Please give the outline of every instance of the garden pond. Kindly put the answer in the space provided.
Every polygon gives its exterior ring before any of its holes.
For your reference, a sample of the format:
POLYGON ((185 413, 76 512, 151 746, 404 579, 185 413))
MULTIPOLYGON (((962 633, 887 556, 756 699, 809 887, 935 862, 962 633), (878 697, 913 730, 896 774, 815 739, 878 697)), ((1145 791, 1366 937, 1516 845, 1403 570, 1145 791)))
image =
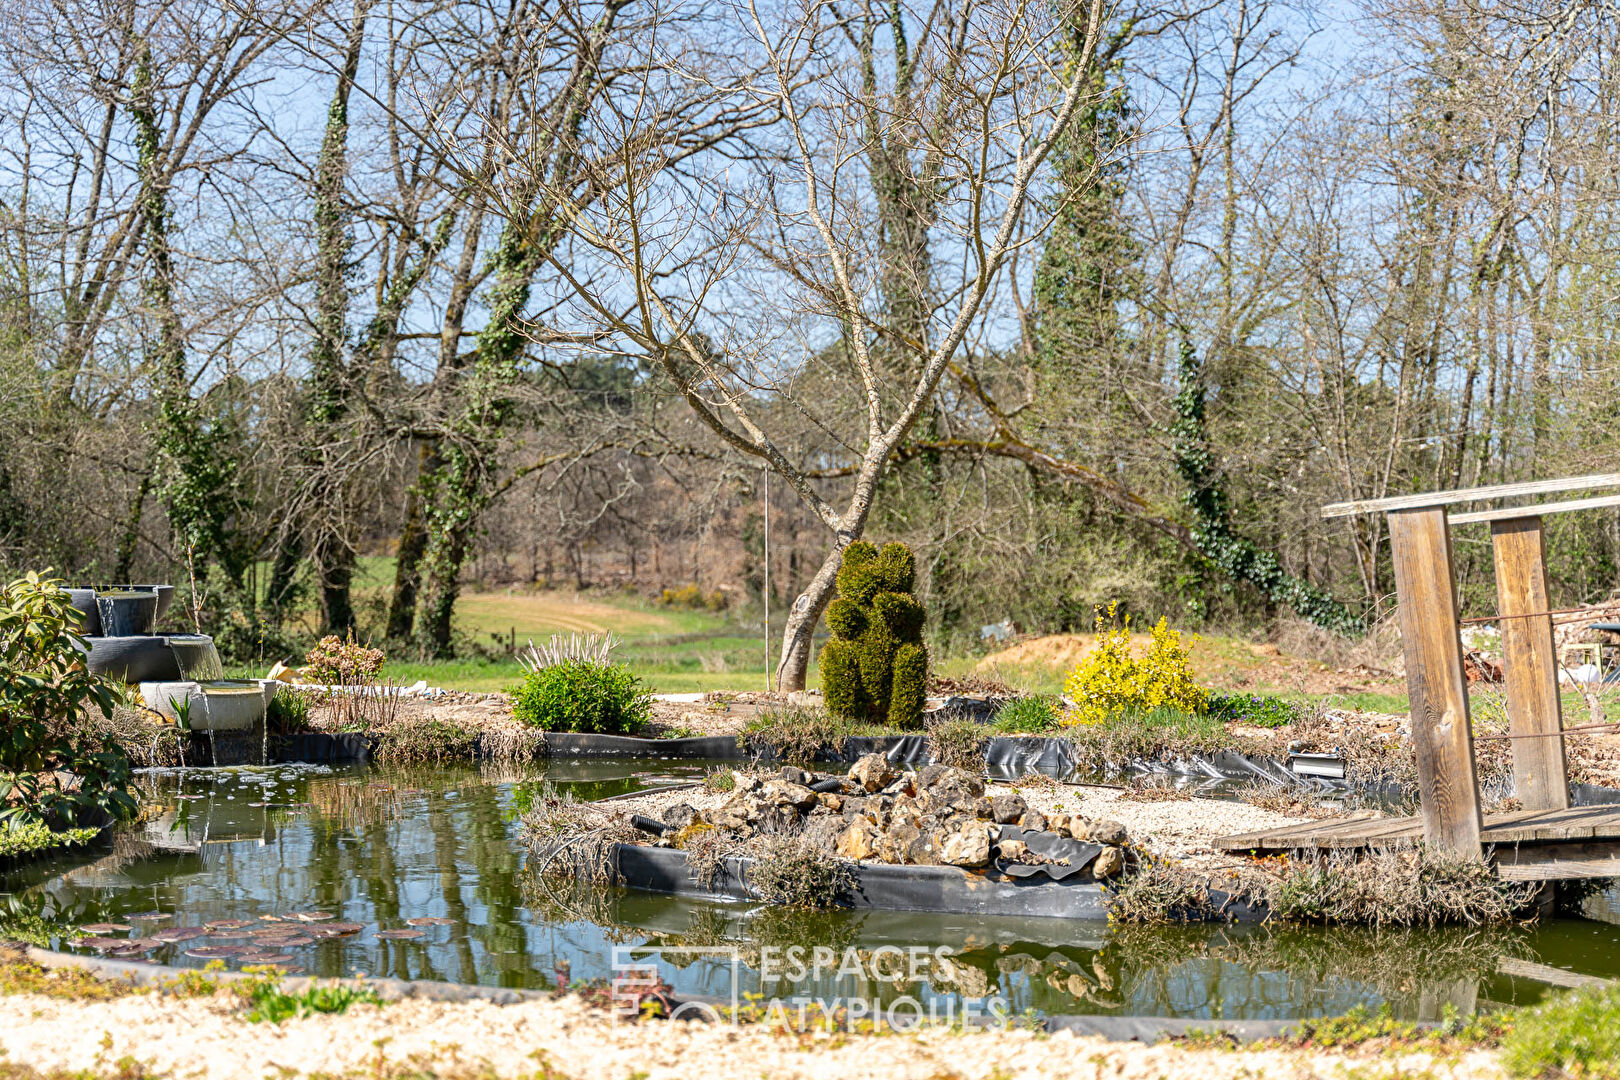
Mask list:
POLYGON ((1410 932, 1268 926, 1116 927, 1097 922, 866 911, 813 913, 593 887, 541 885, 525 874, 520 813, 543 784, 593 800, 701 778, 710 762, 553 759, 525 765, 410 768, 305 765, 152 771, 139 776, 146 816, 95 851, 28 866, 0 877, 0 935, 72 952, 80 934, 180 938, 145 954, 159 963, 198 968, 220 957, 232 968, 261 955, 317 976, 369 976, 531 988, 612 980, 616 965, 663 949, 661 971, 678 994, 728 999, 736 978, 738 993, 892 1001, 906 996, 943 1015, 967 1000, 990 1001, 1012 1013, 1284 1020, 1384 1005, 1408 1020, 1536 1000, 1572 976, 1620 977, 1620 909, 1606 893, 1587 903, 1597 919, 1557 918, 1529 927, 1410 932), (796 945, 804 949, 804 964, 776 962, 777 979, 761 985, 761 969, 796 945), (925 953, 918 979, 884 977, 909 966, 896 960, 925 953), (355 933, 329 934, 340 924, 359 924, 355 933))

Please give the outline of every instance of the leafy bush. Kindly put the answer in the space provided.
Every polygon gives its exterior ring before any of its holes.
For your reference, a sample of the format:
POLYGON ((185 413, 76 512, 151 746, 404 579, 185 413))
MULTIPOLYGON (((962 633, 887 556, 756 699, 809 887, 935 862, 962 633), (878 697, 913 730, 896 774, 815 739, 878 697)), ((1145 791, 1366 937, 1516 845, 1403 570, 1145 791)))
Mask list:
POLYGON ((1192 678, 1185 647, 1178 631, 1171 629, 1163 618, 1152 628, 1148 647, 1140 658, 1130 650, 1130 618, 1117 616, 1117 601, 1096 616, 1093 649, 1066 679, 1064 692, 1075 705, 1065 722, 1072 724, 1096 724, 1127 710, 1150 711, 1167 707, 1191 714, 1201 713, 1206 705, 1206 693, 1192 678))
POLYGON ((697 584, 693 583, 675 588, 664 588, 658 601, 662 606, 696 610, 723 611, 728 605, 728 599, 724 591, 716 590, 705 593, 697 584))
POLYGON ((1620 1077, 1620 988, 1607 987, 1599 989, 1585 989, 1557 996, 1539 1005, 1514 1014, 1512 1028, 1505 1039, 1501 1053, 1502 1064, 1511 1075, 1525 1078, 1551 1076, 1578 1078, 1582 1080, 1613 1080, 1620 1077))
POLYGON ((329 685, 365 685, 373 681, 381 670, 385 657, 383 651, 356 643, 351 632, 347 639, 332 635, 325 636, 306 654, 304 675, 308 678, 329 685))
POLYGON ((130 762, 122 749, 90 718, 92 709, 109 722, 117 697, 111 684, 89 672, 84 659, 89 646, 77 632, 83 620, 58 582, 30 573, 0 589, 0 824, 70 827, 99 812, 121 819, 133 816, 138 806, 129 794, 130 762))
POLYGON ((844 719, 885 721, 903 730, 920 728, 926 693, 928 654, 921 635, 926 616, 924 606, 911 595, 915 574, 915 558, 905 544, 889 543, 880 550, 869 542, 857 541, 845 550, 837 577, 838 596, 829 607, 826 618, 833 635, 819 656, 823 690, 829 712, 844 719))
POLYGON ((993 725, 996 730, 1007 733, 1042 733, 1050 731, 1059 725, 1059 715, 1054 700, 1045 696, 1036 696, 1013 698, 1001 706, 994 718, 993 725))
POLYGON ((1301 705, 1274 696, 1253 694, 1228 694, 1212 692, 1207 695, 1206 710, 1209 715, 1224 722, 1271 728, 1282 727, 1295 721, 1303 712, 1301 705))
POLYGON ((530 672, 514 694, 513 717, 520 722, 545 730, 590 733, 632 734, 641 730, 650 719, 651 697, 627 667, 569 660, 530 672))

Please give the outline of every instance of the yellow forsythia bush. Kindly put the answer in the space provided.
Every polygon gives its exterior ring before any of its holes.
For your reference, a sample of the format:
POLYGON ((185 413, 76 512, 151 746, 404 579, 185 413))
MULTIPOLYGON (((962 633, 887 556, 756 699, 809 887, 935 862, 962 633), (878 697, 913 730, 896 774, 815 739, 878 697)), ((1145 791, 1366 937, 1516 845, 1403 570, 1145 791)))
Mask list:
POLYGON ((1206 705, 1206 692, 1193 680, 1181 635, 1162 617, 1151 630, 1149 646, 1140 657, 1133 655, 1130 643, 1130 619, 1117 616, 1117 601, 1096 616, 1094 647, 1065 680, 1065 695, 1076 704, 1062 720, 1067 724, 1097 724, 1124 712, 1143 712, 1170 707, 1188 713, 1200 713, 1206 705))

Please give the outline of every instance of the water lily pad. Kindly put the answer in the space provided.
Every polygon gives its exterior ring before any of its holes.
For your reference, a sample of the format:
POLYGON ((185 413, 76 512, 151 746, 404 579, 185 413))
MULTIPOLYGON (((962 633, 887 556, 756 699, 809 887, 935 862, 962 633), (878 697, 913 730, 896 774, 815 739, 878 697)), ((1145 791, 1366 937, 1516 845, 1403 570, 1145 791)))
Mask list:
POLYGON ((186 941, 205 936, 208 932, 205 927, 197 926, 180 926, 160 929, 154 932, 153 937, 161 941, 172 942, 186 941))
POLYGON ((314 944, 317 939, 312 936, 304 935, 290 936, 256 937, 253 941, 253 947, 263 949, 282 949, 302 947, 314 944))
POLYGON ((335 913, 320 911, 305 911, 303 912, 294 912, 284 916, 283 919, 295 919, 302 922, 319 922, 332 920, 336 918, 335 913))
POLYGON ((207 937, 209 942, 234 941, 244 942, 252 940, 254 936, 243 930, 220 930, 210 931, 207 937))
POLYGON ((246 953, 239 957, 240 962, 245 965, 284 964, 291 962, 296 958, 289 954, 273 953, 246 953))
POLYGON ((378 931, 376 935, 379 940, 407 940, 421 938, 427 935, 422 931, 413 929, 395 929, 378 931))
POLYGON ((124 917, 132 921, 161 921, 166 920, 172 917, 171 913, 167 913, 155 911, 146 912, 131 914, 124 917))
POLYGON ((225 959, 237 957, 251 950, 245 946, 207 946, 189 949, 184 953, 188 957, 203 959, 225 959))
POLYGON ((415 927, 449 925, 453 925, 456 920, 443 917, 419 917, 405 920, 407 925, 415 927))
POLYGON ((210 931, 239 929, 253 925, 253 920, 236 920, 217 920, 208 922, 203 925, 210 931))
POLYGON ((127 932, 133 929, 131 925, 119 923, 97 923, 85 925, 80 928, 85 933, 96 935, 103 935, 118 932, 127 932))
POLYGON ((333 922, 308 928, 308 932, 314 933, 319 932, 321 936, 345 936, 358 933, 366 928, 364 924, 352 922, 333 922))
POLYGON ((74 947, 92 949, 98 951, 105 952, 125 945, 129 939, 98 936, 75 938, 68 943, 74 947))

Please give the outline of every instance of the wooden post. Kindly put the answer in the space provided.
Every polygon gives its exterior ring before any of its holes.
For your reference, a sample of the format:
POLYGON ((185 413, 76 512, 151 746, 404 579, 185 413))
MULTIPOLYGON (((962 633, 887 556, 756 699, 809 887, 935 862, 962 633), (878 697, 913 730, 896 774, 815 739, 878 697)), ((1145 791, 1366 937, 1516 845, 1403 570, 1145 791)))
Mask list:
POLYGON ((1389 522, 1425 838, 1432 847, 1460 856, 1478 858, 1482 855, 1480 837, 1482 827, 1470 722, 1469 705, 1458 626, 1458 614, 1447 515, 1443 506, 1390 511, 1389 522))
POLYGON ((1508 616, 1550 610, 1545 573, 1543 525, 1540 515, 1492 521, 1498 612, 1505 617, 1500 622, 1510 734, 1541 736, 1511 740, 1514 789, 1525 810, 1566 809, 1569 804, 1557 663, 1550 614, 1513 618, 1508 616))

